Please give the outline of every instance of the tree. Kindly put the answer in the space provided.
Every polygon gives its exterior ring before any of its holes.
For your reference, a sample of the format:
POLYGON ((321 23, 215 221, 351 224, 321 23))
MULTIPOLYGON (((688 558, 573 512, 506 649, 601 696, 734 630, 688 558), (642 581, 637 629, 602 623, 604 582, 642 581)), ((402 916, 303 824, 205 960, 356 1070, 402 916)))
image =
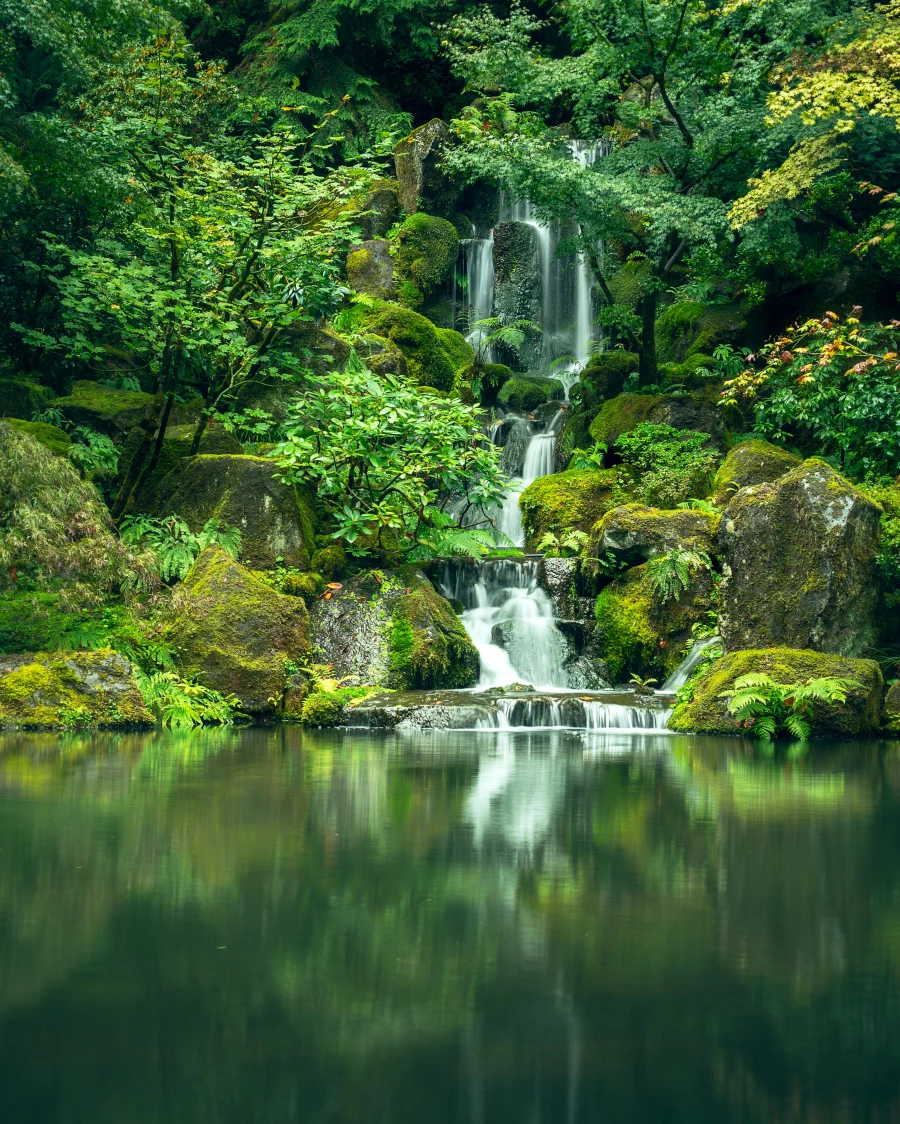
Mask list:
POLYGON ((451 530, 477 549, 493 544, 493 537, 456 529, 446 509, 455 496, 462 495, 478 510, 498 504, 507 483, 499 468, 499 450, 483 439, 480 411, 453 398, 430 397, 423 410, 423 389, 393 375, 375 375, 353 354, 344 371, 311 381, 292 403, 284 426, 287 436, 272 452, 284 480, 315 486, 318 500, 334 522, 333 538, 344 541, 352 554, 381 553, 405 556, 454 552, 453 543, 444 542, 451 530))
POLYGON ((258 135, 228 119, 241 110, 219 64, 198 62, 177 30, 170 30, 142 49, 130 52, 86 104, 84 126, 98 137, 129 193, 130 210, 115 230, 86 250, 52 244, 65 270, 56 278, 64 326, 55 339, 34 329, 24 331, 29 341, 89 364, 103 364, 111 342, 128 353, 158 397, 159 410, 117 496, 113 514, 123 511, 131 492, 154 467, 175 398, 199 395, 204 400, 192 447, 196 452, 206 421, 253 385, 298 381, 305 371, 303 350, 296 340, 297 329, 338 308, 345 292, 339 282, 339 251, 351 241, 355 229, 341 214, 340 199, 365 187, 368 172, 355 166, 320 176, 308 164, 316 133, 300 146, 294 128, 284 124, 258 135))
POLYGON ((640 382, 645 385, 657 378, 654 327, 659 300, 690 252, 718 248, 730 239, 728 209, 761 159, 767 73, 812 31, 826 23, 821 7, 808 0, 775 0, 759 7, 737 0, 715 9, 698 0, 572 0, 559 20, 573 53, 555 59, 535 41, 543 25, 515 5, 507 21, 488 13, 456 18, 446 27, 447 48, 454 66, 480 98, 453 122, 460 144, 448 165, 470 178, 488 177, 533 202, 539 218, 569 220, 577 216, 579 231, 572 245, 586 253, 607 306, 605 317, 631 333, 640 357, 640 382), (567 137, 605 138, 611 153, 592 162, 572 160, 567 137), (612 280, 625 267, 638 296, 638 321, 617 305, 612 280))

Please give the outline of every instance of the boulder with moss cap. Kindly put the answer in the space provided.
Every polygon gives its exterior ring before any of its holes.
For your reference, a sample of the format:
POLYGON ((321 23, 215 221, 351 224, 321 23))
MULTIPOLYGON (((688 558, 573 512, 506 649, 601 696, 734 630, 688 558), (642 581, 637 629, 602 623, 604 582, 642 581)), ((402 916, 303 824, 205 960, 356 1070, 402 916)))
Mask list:
POLYGON ((73 385, 70 394, 66 397, 54 399, 50 405, 59 410, 72 425, 84 425, 114 438, 121 437, 135 426, 149 418, 155 407, 155 400, 153 395, 138 391, 119 390, 91 380, 77 380, 73 385))
POLYGON ((633 673, 643 678, 653 677, 662 682, 681 664, 691 642, 693 625, 706 621, 713 605, 713 576, 705 567, 691 570, 688 588, 681 591, 678 598, 665 598, 654 586, 648 566, 644 564, 633 568, 601 590, 596 600, 595 613, 599 633, 598 652, 606 662, 613 681, 623 682, 633 673))
POLYGON ((463 688, 476 683, 479 665, 478 653, 450 604, 414 566, 365 572, 346 582, 331 597, 319 599, 311 609, 311 635, 316 658, 332 664, 335 678, 352 677, 357 683, 401 689, 463 688))
POLYGON ((286 566, 307 570, 315 547, 315 513, 312 498, 303 488, 282 483, 276 479, 278 464, 272 458, 240 455, 201 455, 181 461, 157 486, 155 513, 162 516, 175 512, 197 533, 211 517, 238 529, 242 536, 241 559, 253 568, 270 569, 281 559, 286 566))
POLYGON ((734 446, 728 453, 718 470, 712 488, 712 497, 715 503, 725 506, 740 488, 775 481, 802 463, 798 457, 761 439, 751 439, 734 446))
POLYGON ((458 256, 458 234, 453 224, 445 219, 420 212, 410 215, 401 226, 393 249, 395 284, 401 303, 412 308, 418 307, 448 276, 458 256))
MULTIPOLYGON (((168 514, 160 510, 160 487, 170 473, 178 471, 184 458, 190 455, 196 428, 192 425, 172 426, 167 427, 156 465, 142 481, 140 491, 133 492, 126 509, 128 513, 142 512, 168 514)), ((203 430, 199 451, 203 455, 223 455, 228 454, 243 455, 243 449, 239 440, 220 425, 216 424, 203 430)), ((123 443, 118 465, 119 481, 123 479, 133 458, 141 444, 144 436, 142 429, 136 427, 128 435, 123 443)))
POLYGON ((573 470, 541 477, 528 486, 521 494, 519 504, 526 533, 526 542, 528 550, 535 550, 545 534, 550 531, 557 535, 573 529, 589 533, 594 524, 612 507, 623 502, 623 475, 616 469, 595 471, 573 470))
POLYGON ((708 555, 712 554, 719 517, 715 514, 689 510, 668 510, 652 508, 639 504, 629 504, 614 508, 605 514, 593 527, 587 554, 586 572, 597 573, 597 560, 608 553, 635 564, 667 551, 678 548, 708 555))
POLYGON ((225 694, 234 693, 247 713, 272 716, 278 712, 285 686, 285 661, 304 664, 309 658, 309 614, 302 598, 281 594, 230 557, 222 548, 213 545, 203 552, 173 596, 172 618, 167 627, 167 638, 175 648, 185 673, 198 676, 202 683, 225 694))
POLYGON ((861 686, 849 688, 846 704, 817 702, 813 706, 813 733, 849 736, 872 733, 879 728, 883 681, 879 665, 873 660, 850 658, 807 650, 776 647, 763 650, 744 650, 732 652, 717 660, 692 682, 693 697, 677 706, 669 724, 670 729, 682 732, 717 734, 738 734, 746 732, 728 711, 728 701, 722 694, 733 690, 736 679, 751 673, 763 673, 782 685, 804 683, 813 678, 832 677, 854 680, 861 686))
POLYGON ((441 159, 449 129, 445 122, 436 117, 419 127, 394 147, 394 158, 400 203, 408 215, 420 210, 449 217, 454 212, 460 188, 443 173, 441 159))
POLYGON ((354 291, 385 300, 393 300, 396 294, 393 277, 394 263, 390 253, 391 247, 388 241, 380 239, 366 241, 349 249, 346 262, 348 284, 354 291))
POLYGON ((668 425, 676 429, 689 430, 708 434, 712 445, 721 450, 726 448, 729 440, 720 409, 714 399, 701 392, 679 395, 622 394, 603 404, 590 426, 590 434, 593 440, 612 448, 622 434, 629 432, 644 422, 668 425))
POLYGON ((146 709, 128 660, 110 648, 89 652, 42 652, 0 657, 0 728, 18 727, 47 729, 137 727, 154 725, 153 717, 146 709))
POLYGON ((4 373, 0 375, 0 416, 25 420, 31 419, 34 414, 41 410, 54 395, 53 391, 25 375, 4 373))
POLYGON ((499 404, 521 412, 530 413, 544 404, 555 400, 561 402, 564 397, 564 388, 560 380, 534 375, 515 375, 503 382, 497 398, 499 404))
POLYGON ((721 518, 718 540, 723 566, 721 632, 727 650, 782 646, 855 656, 867 651, 876 636, 875 613, 878 597, 876 558, 879 542, 881 509, 823 461, 811 458, 774 482, 744 488, 736 494, 721 518))
POLYGON ((362 326, 366 331, 390 341, 403 353, 406 363, 407 375, 412 382, 448 392, 453 388, 457 371, 454 358, 448 351, 439 329, 425 317, 414 311, 388 302, 378 302, 373 308, 366 310, 362 326))
POLYGON ((40 422, 32 422, 11 418, 7 423, 18 432, 25 433, 33 437, 41 444, 52 452, 60 456, 67 456, 72 444, 71 439, 65 431, 56 426, 40 422))

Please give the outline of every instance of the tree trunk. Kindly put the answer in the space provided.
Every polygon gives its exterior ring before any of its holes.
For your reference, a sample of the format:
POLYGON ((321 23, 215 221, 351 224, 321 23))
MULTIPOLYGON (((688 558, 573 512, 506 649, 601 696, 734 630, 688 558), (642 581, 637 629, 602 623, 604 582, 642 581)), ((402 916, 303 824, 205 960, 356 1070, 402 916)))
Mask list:
POLYGON ((152 453, 154 445, 154 436, 163 406, 163 400, 161 394, 157 399, 155 413, 142 424, 145 434, 129 465, 122 483, 114 501, 111 511, 114 520, 118 520, 126 506, 142 468, 148 458, 152 453))
POLYGON ((655 290, 644 294, 642 301, 642 327, 639 370, 639 385, 643 387, 657 382, 657 361, 655 335, 655 326, 658 303, 658 294, 655 290))
POLYGON ((214 412, 206 408, 201 411, 194 433, 191 447, 189 455, 194 456, 198 455, 199 449, 204 431, 213 413, 214 412))
POLYGON ((164 409, 159 424, 158 430, 151 454, 144 464, 137 476, 130 492, 126 499, 122 510, 124 511, 131 496, 139 493, 144 483, 156 466, 164 439, 175 396, 173 391, 167 397, 164 409))

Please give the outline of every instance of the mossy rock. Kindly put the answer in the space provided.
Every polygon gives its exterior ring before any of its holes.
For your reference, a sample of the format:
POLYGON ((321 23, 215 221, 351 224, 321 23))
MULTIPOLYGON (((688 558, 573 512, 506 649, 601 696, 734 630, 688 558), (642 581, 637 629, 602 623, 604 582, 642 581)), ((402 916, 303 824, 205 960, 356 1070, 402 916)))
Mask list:
POLYGON ((774 481, 795 468, 801 463, 798 457, 763 440, 754 439, 742 442, 731 449, 717 471, 711 492, 714 502, 720 505, 727 504, 738 490, 745 487, 774 481))
POLYGON ((0 657, 0 728, 32 728, 56 730, 95 727, 104 728, 152 726, 155 720, 146 708, 131 671, 131 664, 121 655, 109 648, 89 652, 41 652, 24 655, 0 657))
POLYGON ((558 380, 541 376, 523 375, 515 375, 504 382, 497 396, 497 400, 499 404, 524 413, 532 412, 545 403, 554 400, 562 400, 565 394, 563 384, 558 380))
POLYGON ((900 733, 900 680, 891 684, 885 693, 882 711, 882 725, 885 730, 894 733, 900 733))
POLYGON ((530 484, 522 493, 519 501, 526 533, 526 548, 534 551, 546 532, 552 532, 558 535, 564 531, 576 529, 589 533, 594 524, 612 507, 623 502, 622 474, 616 469, 594 471, 574 470, 544 476, 530 484))
POLYGON ((400 204, 408 215, 421 211, 446 217, 455 213, 460 190, 459 185, 445 174, 442 167, 443 148, 449 132, 448 127, 441 119, 434 118, 414 130, 394 147, 394 157, 400 204))
POLYGON ((593 527, 587 554, 586 572, 596 575, 598 566, 595 560, 609 553, 634 564, 676 548, 712 555, 719 516, 714 514, 689 510, 668 510, 652 508, 639 504, 629 504, 613 508, 593 527))
POLYGON ((879 544, 881 509, 822 460, 809 459, 774 482, 747 487, 738 492, 722 516, 717 542, 723 565, 721 632, 727 650, 776 647, 818 650, 852 657, 864 653, 876 639, 876 610, 878 603, 876 559, 879 544))
POLYGON ((475 361, 475 351, 462 334, 451 328, 443 328, 437 327, 436 331, 441 344, 454 365, 457 374, 470 369, 475 361))
POLYGON ((713 399, 700 391, 682 395, 622 394, 604 403, 590 426, 590 434, 594 441, 614 447, 619 437, 645 422, 668 425, 676 429, 689 430, 708 434, 712 445, 721 450, 726 449, 730 439, 724 424, 721 410, 713 399))
POLYGON ((707 306, 697 301, 682 301, 669 306, 657 319, 655 329, 658 362, 682 364, 693 354, 711 355, 715 348, 723 344, 737 344, 746 326, 735 306, 707 306))
POLYGON ((393 278, 394 263, 392 259, 390 243, 385 240, 370 240, 350 248, 347 255, 346 265, 348 284, 354 291, 385 300, 392 300, 396 296, 393 278))
POLYGON ((708 570, 693 571, 688 589, 682 591, 678 599, 663 599, 653 588, 646 565, 633 568, 601 590, 596 600, 595 613, 599 634, 598 653, 606 661, 612 681, 623 682, 632 674, 664 681, 681 663, 692 637, 691 626, 706 619, 713 605, 713 578, 708 570))
POLYGON ((308 605, 318 596, 324 592, 326 587, 325 577, 317 571, 303 571, 291 573, 286 576, 281 586, 281 591, 290 596, 302 597, 308 605))
POLYGON ((408 376, 414 383, 445 391, 453 390, 457 366, 437 328, 425 317, 407 308, 386 302, 379 302, 375 307, 367 312, 364 323, 366 330, 391 341, 401 350, 406 360, 408 376))
POLYGON ((67 456, 72 444, 69 435, 60 428, 46 423, 25 421, 17 418, 9 418, 9 425, 17 431, 28 434, 52 452, 60 456, 67 456))
MULTIPOLYGON (((317 377, 323 377, 336 370, 342 370, 350 357, 351 347, 344 338, 325 323, 297 322, 288 328, 289 345, 293 354, 302 359, 317 377)), ((285 400, 284 383, 278 383, 273 387, 260 386, 251 382, 237 400, 237 404, 242 408, 262 403, 268 408, 270 403, 275 408, 271 411, 283 417, 283 404, 280 413, 277 408, 285 400)), ((365 311, 360 309, 360 322, 364 317, 365 311)))
POLYGON ((52 390, 23 375, 5 375, 0 378, 0 417, 30 420, 34 414, 40 412, 54 395, 52 390))
POLYGON ((340 575, 347 566, 347 557, 345 547, 340 543, 335 543, 329 546, 321 548, 314 553, 312 559, 312 566, 315 571, 324 575, 328 580, 332 580, 340 575))
POLYGON ((579 409, 571 409, 567 412, 562 428, 558 433, 556 452, 556 466, 559 471, 564 471, 569 465, 576 450, 583 450, 590 449, 593 443, 590 434, 591 415, 579 409))
POLYGON ((669 724, 670 729, 682 732, 717 734, 738 734, 746 732, 728 712, 726 699, 720 697, 722 693, 731 690, 738 678, 751 673, 764 673, 780 684, 803 683, 813 678, 832 677, 852 679, 863 685, 849 690, 846 704, 814 703, 812 725, 814 735, 838 735, 850 737, 875 732, 881 724, 882 675, 878 664, 873 660, 848 658, 814 651, 776 647, 762 650, 754 649, 735 651, 714 662, 707 671, 693 681, 693 699, 677 706, 669 724))
POLYGON ((681 386, 688 390, 704 390, 708 395, 711 391, 719 395, 724 385, 724 380, 702 372, 710 372, 714 369, 715 361, 711 356, 701 353, 693 353, 682 364, 671 364, 659 367, 663 388, 681 386))
POLYGON ((367 367, 374 373, 384 375, 395 375, 406 379, 408 372, 408 367, 405 355, 398 346, 390 340, 375 334, 367 334, 357 338, 357 351, 364 360, 367 367))
POLYGON ((418 307, 447 277, 458 256, 459 237, 453 224, 445 219, 419 212, 410 215, 401 225, 393 250, 394 270, 401 302, 409 307, 418 307))
MULTIPOLYGON (((133 493, 126 509, 128 513, 144 512, 168 514, 160 511, 160 488, 167 475, 179 469, 183 458, 190 456, 195 430, 193 425, 174 426, 168 425, 156 466, 151 473, 146 476, 139 492, 133 493)), ((199 450, 201 455, 223 455, 230 454, 243 455, 243 448, 237 437, 229 433, 220 425, 204 428, 199 450)), ((140 427, 136 427, 125 438, 119 460, 119 480, 123 479, 146 434, 140 427)))
POLYGON ((455 689, 475 684, 479 666, 478 654, 451 605, 416 568, 407 566, 395 569, 368 571, 350 580, 328 600, 319 599, 311 609, 311 635, 317 658, 332 664, 336 677, 354 676, 363 684, 401 689, 455 689))
POLYGON ((592 357, 581 373, 580 380, 582 387, 582 401, 586 397, 584 393, 585 388, 589 392, 592 403, 599 404, 620 394, 627 376, 638 370, 639 357, 635 354, 619 350, 611 350, 592 357))
POLYGON ((61 411, 66 419, 74 425, 88 426, 113 438, 121 438, 130 430, 151 416, 154 409, 155 400, 153 395, 138 391, 118 390, 90 380, 79 380, 74 383, 69 396, 52 400, 50 405, 61 411))
POLYGON ((174 512, 181 516, 193 531, 199 531, 211 517, 239 529, 242 536, 241 559, 250 567, 271 570, 281 558, 286 566, 308 570, 315 545, 315 512, 312 497, 305 489, 280 482, 274 478, 279 466, 271 458, 240 455, 201 455, 181 461, 159 484, 154 513, 161 516, 174 512))
POLYGON ((225 694, 233 693, 240 699, 242 709, 254 715, 273 716, 279 711, 285 686, 285 660, 302 663, 310 657, 309 614, 302 598, 280 594, 233 559, 219 546, 207 547, 173 597, 172 617, 166 628, 166 639, 174 646, 185 673, 198 676, 204 684, 225 694))

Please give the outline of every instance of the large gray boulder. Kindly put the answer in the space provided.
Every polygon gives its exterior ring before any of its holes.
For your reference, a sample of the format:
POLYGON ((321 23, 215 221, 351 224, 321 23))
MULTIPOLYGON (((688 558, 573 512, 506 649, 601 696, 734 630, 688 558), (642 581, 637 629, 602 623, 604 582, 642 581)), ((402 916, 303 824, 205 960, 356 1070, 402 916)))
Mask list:
POLYGON ((588 571, 609 553, 635 564, 675 548, 683 549, 705 554, 712 554, 718 517, 710 513, 683 509, 671 510, 651 508, 640 504, 627 504, 608 511, 592 529, 588 555, 588 571))
POLYGON ((348 283, 353 290, 381 300, 394 300, 396 295, 393 278, 394 263, 390 253, 390 243, 383 239, 366 240, 358 245, 350 247, 347 257, 347 273, 348 283))
POLYGON ((408 216, 420 210, 444 216, 452 214, 459 191, 443 173, 440 164, 443 147, 449 131, 447 126, 442 120, 436 118, 419 127, 395 146, 394 153, 395 167, 401 205, 408 216))
POLYGON ((825 462, 811 458, 776 481, 741 489, 721 517, 719 547, 723 565, 720 629, 727 650, 785 647, 856 656, 866 651, 875 639, 875 613, 878 595, 875 567, 881 510, 825 462))
POLYGON ((726 505, 737 491, 745 487, 774 481, 801 464, 800 459, 787 451, 760 439, 750 439, 731 448, 718 470, 712 488, 712 497, 717 504, 726 505))

